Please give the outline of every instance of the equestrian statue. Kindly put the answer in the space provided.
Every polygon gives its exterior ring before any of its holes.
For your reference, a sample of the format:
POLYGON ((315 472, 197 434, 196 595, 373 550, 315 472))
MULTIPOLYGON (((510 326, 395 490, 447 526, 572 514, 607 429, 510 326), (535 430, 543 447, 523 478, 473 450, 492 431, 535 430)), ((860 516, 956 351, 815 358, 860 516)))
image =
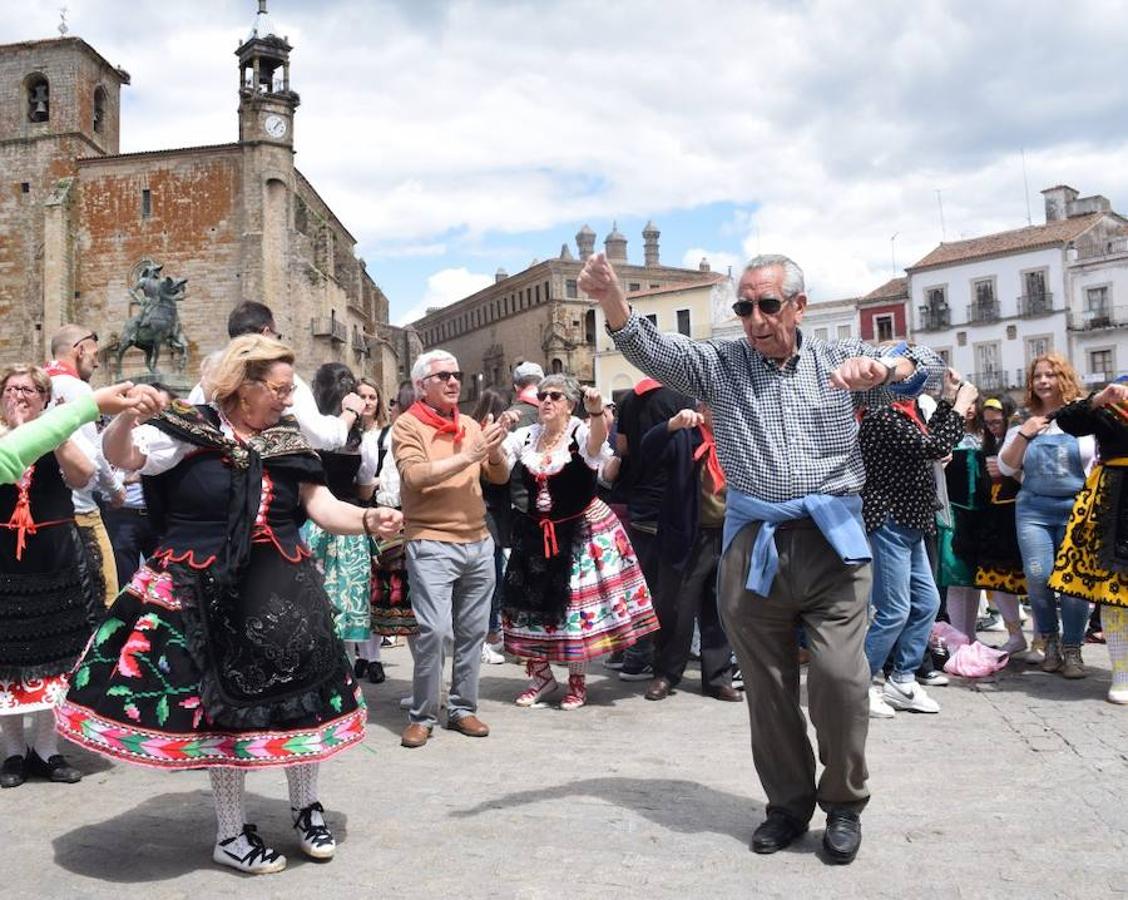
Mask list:
POLYGON ((126 321, 118 342, 116 360, 117 377, 121 377, 123 356, 130 347, 136 347, 144 351, 149 374, 157 375, 161 348, 167 345, 173 354, 176 371, 183 374, 187 364, 188 346, 181 327, 177 304, 185 298, 187 278, 160 277, 162 265, 146 264, 141 270, 137 282, 131 291, 130 307, 140 305, 140 312, 126 321))

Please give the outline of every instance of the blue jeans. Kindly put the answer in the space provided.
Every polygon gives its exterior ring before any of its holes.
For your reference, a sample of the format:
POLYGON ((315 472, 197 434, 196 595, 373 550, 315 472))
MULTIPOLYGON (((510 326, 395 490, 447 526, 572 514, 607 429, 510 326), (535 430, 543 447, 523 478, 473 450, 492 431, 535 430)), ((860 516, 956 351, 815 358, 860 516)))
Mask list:
MULTIPOLYGON (((1074 497, 1053 497, 1020 491, 1016 503, 1016 529, 1036 630, 1040 635, 1059 635, 1058 609, 1053 590, 1048 587, 1047 580, 1052 572, 1055 556, 1063 540, 1066 526, 1074 501, 1074 497)), ((1082 645, 1091 606, 1087 601, 1062 594, 1060 601, 1062 642, 1071 645, 1082 645)))
POLYGON ((940 601, 927 553, 924 531, 900 526, 889 519, 869 535, 873 559, 873 580, 871 596, 875 616, 866 633, 865 650, 872 678, 882 667, 893 653, 893 669, 891 677, 894 681, 912 681, 923 660, 940 601))

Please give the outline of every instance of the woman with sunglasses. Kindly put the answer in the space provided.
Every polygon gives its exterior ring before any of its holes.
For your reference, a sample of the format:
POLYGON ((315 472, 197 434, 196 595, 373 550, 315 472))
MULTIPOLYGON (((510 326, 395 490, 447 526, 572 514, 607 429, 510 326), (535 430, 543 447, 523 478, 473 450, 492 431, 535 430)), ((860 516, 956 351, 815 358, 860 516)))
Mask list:
POLYGON ((512 549, 506 571, 503 616, 504 645, 507 652, 526 659, 530 686, 515 699, 518 706, 532 706, 558 689, 551 663, 569 666, 568 690, 559 706, 567 711, 585 705, 587 660, 629 646, 658 627, 649 591, 629 539, 617 517, 596 494, 598 467, 612 455, 607 442, 607 419, 600 393, 591 387, 583 391, 571 377, 550 374, 538 386, 539 418, 537 424, 516 430, 502 444, 514 478, 521 478, 529 494, 529 512, 515 512, 512 525, 512 549), (590 418, 584 423, 572 414, 581 399, 590 418))
POLYGON ((117 598, 74 671, 69 695, 57 712, 58 728, 68 739, 111 758, 165 770, 208 769, 216 811, 217 837, 211 853, 214 862, 252 875, 278 872, 287 860, 248 824, 244 806, 245 774, 248 769, 285 768, 297 845, 310 858, 328 860, 336 848, 318 797, 319 762, 362 741, 367 716, 320 577, 298 532, 305 517, 334 534, 396 534, 403 520, 395 510, 365 508, 336 500, 325 485, 324 468, 292 417, 284 417, 294 386, 292 350, 263 335, 244 335, 232 341, 210 377, 214 405, 196 406, 175 402, 155 419, 135 412, 118 415, 103 433, 103 451, 112 464, 149 476, 149 510, 162 532, 161 545, 117 598))
MULTIPOLYGON (((14 484, 0 486, 0 618, 4 625, 0 630, 0 735, 3 741, 3 763, 0 772, 0 788, 16 788, 31 774, 56 782, 74 783, 83 776, 58 753, 53 708, 66 694, 67 675, 89 638, 99 607, 75 522, 71 489, 84 487, 93 473, 93 447, 82 447, 82 436, 75 436, 43 454, 24 470, 14 484), (32 731, 25 736, 24 715, 31 715, 32 731)), ((0 374, 0 427, 12 437, 40 417, 52 390, 49 377, 38 367, 17 365, 0 374)))

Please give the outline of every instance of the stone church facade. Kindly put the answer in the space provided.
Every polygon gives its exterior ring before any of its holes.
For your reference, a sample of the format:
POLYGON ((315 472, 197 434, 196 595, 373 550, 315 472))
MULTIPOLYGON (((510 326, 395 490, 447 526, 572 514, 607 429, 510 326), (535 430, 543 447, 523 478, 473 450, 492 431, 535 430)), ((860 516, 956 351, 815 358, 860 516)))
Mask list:
MULTIPOLYGON (((388 326, 388 300, 354 252, 356 240, 294 164, 294 124, 300 96, 290 87, 289 43, 271 31, 262 10, 249 37, 238 49, 233 81, 238 101, 238 140, 228 144, 120 154, 120 91, 131 79, 80 38, 70 37, 0 46, 0 313, 0 364, 46 359, 49 336, 62 323, 76 321, 99 333, 104 351, 113 347, 125 321, 139 310, 131 292, 144 265, 157 263, 165 275, 188 279, 186 298, 178 308, 189 351, 185 378, 194 382, 201 358, 226 344, 227 313, 243 300, 261 301, 274 309, 278 329, 297 354, 299 370, 309 376, 320 362, 339 361, 383 384, 387 396, 408 372, 421 343, 413 330, 388 326)), ((143 371, 143 354, 134 348, 123 359, 126 377, 143 371)), ((104 364, 96 378, 108 381, 113 366, 104 364)), ((172 363, 165 350, 161 366, 166 372, 172 363)))

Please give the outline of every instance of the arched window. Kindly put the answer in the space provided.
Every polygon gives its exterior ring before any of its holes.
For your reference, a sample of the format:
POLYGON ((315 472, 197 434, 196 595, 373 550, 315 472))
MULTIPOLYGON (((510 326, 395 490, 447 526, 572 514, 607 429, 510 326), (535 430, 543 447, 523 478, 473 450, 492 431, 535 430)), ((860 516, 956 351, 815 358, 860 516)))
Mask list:
POLYGON ((47 78, 40 74, 30 76, 27 80, 28 121, 35 123, 48 122, 50 115, 49 84, 47 78))
POLYGON ((105 122, 106 90, 100 85, 95 88, 93 99, 93 115, 92 124, 94 132, 100 134, 104 132, 105 122))
POLYGON ((551 369, 553 374, 562 374, 564 370, 562 361, 558 358, 554 358, 551 362, 551 369))

